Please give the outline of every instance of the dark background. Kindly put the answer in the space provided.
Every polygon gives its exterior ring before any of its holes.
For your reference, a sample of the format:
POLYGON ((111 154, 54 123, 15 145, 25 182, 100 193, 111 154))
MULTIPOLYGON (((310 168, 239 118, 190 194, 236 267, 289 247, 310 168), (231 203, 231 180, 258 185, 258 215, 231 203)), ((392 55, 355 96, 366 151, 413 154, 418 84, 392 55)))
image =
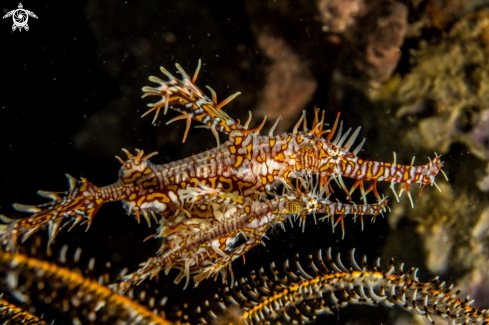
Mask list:
MULTIPOLYGON (((160 164, 214 147, 215 140, 207 130, 192 129, 187 143, 181 144, 184 122, 153 127, 150 117, 139 119, 148 101, 140 99, 141 87, 149 84, 147 76, 159 73, 158 68, 161 64, 174 73, 174 63, 179 62, 191 74, 199 58, 210 63, 202 69, 198 83, 202 88, 209 82, 222 98, 239 90, 244 93, 225 109, 231 116, 245 120, 256 99, 254 95, 263 85, 264 67, 268 61, 257 49, 242 4, 224 6, 222 2, 146 2, 140 5, 132 1, 97 6, 91 9, 87 2, 50 2, 23 1, 24 8, 34 12, 39 19, 29 18, 29 31, 11 32, 12 18, 0 20, 0 74, 2 81, 0 104, 0 148, 1 160, 0 213, 14 218, 26 216, 11 209, 11 203, 37 204, 45 201, 36 195, 36 190, 63 191, 68 188, 64 174, 68 173, 77 178, 84 177, 100 187, 116 181, 119 164, 113 156, 122 154, 121 147, 161 152, 151 160, 160 164), (241 67, 238 61, 247 56, 247 66, 241 67), (171 41, 170 29, 177 41, 171 41), (108 107, 109 113, 99 113, 108 107), (145 38, 140 34, 157 36, 145 38), (109 124, 103 119, 114 119, 109 124), (199 39, 194 45, 192 37, 199 39)), ((103 262, 109 260, 117 268, 127 267, 133 272, 139 263, 154 255, 158 245, 157 241, 141 242, 156 229, 148 229, 144 221, 138 226, 133 216, 127 216, 119 203, 102 206, 88 233, 80 225, 70 233, 62 232, 57 238, 54 253, 62 244, 69 244, 71 248, 83 247, 85 257, 95 256, 103 262)), ((359 224, 347 223, 346 236, 342 242, 340 232, 331 233, 330 225, 325 223, 318 227, 309 222, 304 233, 287 225, 287 232, 277 231, 264 248, 258 247, 246 255, 246 266, 239 260, 234 263, 235 276, 245 276, 251 270, 276 260, 278 264, 300 252, 302 257, 318 248, 333 246, 345 253, 352 247, 358 247, 361 254, 370 253, 372 258, 378 256, 387 225, 381 217, 373 227, 367 222, 365 231, 361 233, 359 224)), ((159 282, 151 281, 151 290, 159 287, 159 295, 169 295, 167 313, 171 315, 173 306, 181 308, 183 301, 192 305, 201 304, 203 297, 211 298, 221 284, 210 279, 195 289, 188 289, 182 293, 183 284, 175 285, 171 282, 178 272, 172 271, 169 277, 161 274, 159 282)), ((307 109, 316 104, 324 107, 328 101, 327 80, 319 79, 319 87, 307 109)), ((18 6, 18 1, 1 1, 2 15, 18 6)), ((63 316, 47 312, 46 319, 57 318, 56 324, 63 321, 63 316)), ((358 316, 350 313, 341 317, 341 323, 358 316)), ((171 112, 164 122, 177 115, 171 112)), ((333 120, 334 112, 330 113, 329 121, 333 120)), ((302 47, 315 47, 314 43, 302 47)))

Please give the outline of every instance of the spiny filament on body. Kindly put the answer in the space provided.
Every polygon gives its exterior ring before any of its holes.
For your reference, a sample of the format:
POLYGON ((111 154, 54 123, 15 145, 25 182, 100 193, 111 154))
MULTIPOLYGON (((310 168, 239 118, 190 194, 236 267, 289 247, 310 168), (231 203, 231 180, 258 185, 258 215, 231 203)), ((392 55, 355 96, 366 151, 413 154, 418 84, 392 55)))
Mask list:
MULTIPOLYGON (((262 202, 253 200, 249 198, 223 192, 200 183, 198 188, 187 188, 182 196, 191 206, 198 206, 204 204, 218 204, 221 210, 213 210, 213 213, 219 213, 230 214, 224 220, 217 222, 206 228, 179 232, 166 238, 174 243, 166 250, 161 252, 160 256, 148 259, 137 272, 127 275, 121 284, 120 289, 125 290, 131 285, 140 283, 146 279, 155 277, 161 269, 167 274, 171 268, 178 268, 182 270, 175 281, 177 284, 183 277, 187 277, 184 289, 188 286, 191 273, 198 273, 194 278, 196 285, 202 280, 215 275, 222 274, 224 281, 228 270, 232 277, 231 262, 244 254, 258 244, 264 244, 263 240, 267 238, 266 233, 272 227, 280 225, 285 229, 284 224, 288 218, 290 222, 299 220, 304 232, 307 215, 314 215, 314 222, 317 223, 316 214, 327 214, 322 220, 330 218, 333 230, 337 224, 341 222, 344 238, 344 215, 353 214, 355 219, 360 215, 363 230, 363 215, 372 215, 372 221, 387 208, 387 199, 383 198, 378 203, 361 205, 335 203, 323 197, 324 192, 318 192, 311 179, 301 182, 302 186, 295 188, 286 188, 284 194, 262 202), (235 245, 240 237, 245 239, 244 243, 235 245), (339 218, 334 222, 335 214, 339 218)), ((221 218, 213 214, 211 220, 221 218)), ((231 284, 235 281, 231 278, 231 284)))
POLYGON ((6 217, 1 217, 8 225, 0 225, 0 238, 13 251, 18 236, 25 238, 44 225, 49 225, 51 240, 68 221, 73 221, 72 226, 82 223, 90 225, 99 207, 106 202, 121 201, 128 214, 134 214, 139 223, 142 215, 150 225, 150 215, 160 225, 154 237, 163 239, 155 264, 127 282, 137 283, 148 275, 152 276, 161 270, 176 267, 182 270, 178 278, 189 277, 189 273, 198 273, 196 281, 223 271, 233 260, 263 241, 268 227, 274 224, 283 224, 286 215, 293 215, 304 228, 307 214, 326 213, 333 227, 340 224, 344 230, 344 215, 350 213, 362 219, 364 214, 378 215, 386 206, 386 200, 379 195, 376 186, 378 181, 389 182, 398 199, 395 183, 402 183, 402 191, 406 190, 410 199, 409 186, 415 182, 422 187, 428 184, 436 185, 435 178, 443 166, 438 154, 429 164, 418 166, 362 160, 357 156, 365 141, 350 151, 359 133, 360 127, 350 136, 351 129, 343 134, 339 114, 331 130, 324 129, 324 110, 319 120, 319 110, 316 108, 311 129, 307 128, 305 111, 291 132, 273 135, 273 127, 269 135, 260 135, 264 122, 258 128, 248 129, 249 119, 243 127, 221 110, 236 94, 218 104, 214 91, 211 100, 195 85, 198 70, 192 79, 177 65, 183 77, 179 80, 163 69, 170 81, 150 77, 159 87, 144 87, 145 96, 153 95, 161 97, 160 101, 151 105, 156 114, 163 108, 171 108, 183 114, 188 126, 192 118, 205 124, 215 133, 219 131, 229 135, 229 139, 217 147, 168 164, 156 165, 149 160, 155 153, 145 156, 142 150, 133 155, 126 150, 127 160, 116 157, 122 164, 117 182, 99 188, 84 179, 80 181, 70 178, 70 191, 63 193, 39 192, 44 196, 49 197, 54 201, 43 205, 27 207, 16 204, 17 209, 33 213, 30 217, 14 221, 6 217), (318 177, 314 187, 303 191, 317 196, 322 206, 308 212, 301 211, 302 198, 289 199, 290 193, 270 199, 267 195, 274 192, 281 184, 293 188, 293 179, 306 179, 313 176, 318 177), (343 189, 351 201, 351 194, 357 186, 362 191, 363 205, 334 203, 327 201, 332 191, 333 180, 343 189), (197 204, 188 200, 190 191, 201 184, 221 194, 214 193, 197 204), (379 202, 367 205, 366 195, 372 190, 379 202), (356 179, 355 184, 348 190, 342 177, 356 179), (221 210, 221 205, 216 198, 229 198, 231 202, 221 210), (238 238, 245 239, 245 243, 235 248, 238 238), (181 246, 188 240, 193 243, 193 247, 181 246), (193 236, 201 236, 202 242, 191 240, 193 236), (363 181, 371 181, 370 185, 366 190, 363 181), (158 260, 167 253, 174 256, 158 260), (241 196, 242 203, 232 201, 241 196), (209 233, 200 233, 204 229, 212 229, 209 233), (275 204, 277 209, 270 209, 275 204))
POLYGON ((15 250, 15 246, 18 236, 22 236, 20 241, 24 241, 42 226, 48 225, 50 240, 48 246, 60 230, 71 222, 70 230, 75 226, 79 224, 87 224, 87 229, 89 228, 95 214, 103 203, 102 201, 95 198, 100 194, 100 189, 83 178, 80 182, 66 173, 70 189, 66 192, 57 192, 37 191, 40 196, 51 199, 53 201, 35 206, 16 204, 12 205, 16 210, 21 212, 34 213, 30 217, 17 220, 13 220, 0 214, 0 219, 8 224, 0 225, 0 236, 3 245, 7 245, 10 250, 15 250))
MULTIPOLYGON (((322 130, 324 123, 324 111, 320 122, 318 115, 318 110, 316 109, 312 128, 308 133, 304 124, 304 133, 298 134, 297 130, 305 116, 304 114, 296 125, 292 134, 297 136, 287 138, 289 142, 303 143, 298 149, 294 156, 287 157, 295 162, 295 172, 318 173, 323 177, 323 183, 327 184, 331 178, 336 179, 339 184, 346 192, 348 196, 356 187, 360 187, 365 202, 365 194, 373 190, 376 197, 381 198, 376 188, 376 182, 381 181, 390 182, 396 198, 399 198, 394 187, 394 183, 404 183, 401 192, 406 190, 412 203, 409 187, 410 183, 419 183, 423 189, 426 184, 436 185, 435 177, 443 166, 438 156, 426 166, 407 166, 387 163, 364 161, 356 156, 364 144, 365 140, 351 152, 349 151, 361 130, 358 128, 347 141, 351 128, 346 133, 342 134, 343 123, 340 123, 339 130, 334 140, 332 140, 338 125, 338 117, 331 130, 322 130), (357 183, 349 191, 343 183, 342 176, 357 179, 357 183), (363 181, 373 181, 365 193, 363 181), (317 139, 310 141, 303 141, 312 136, 317 139), (320 137, 325 133, 329 133, 324 139, 320 137)), ((161 96, 162 100, 154 104, 148 104, 154 109, 172 103, 171 107, 190 119, 194 119, 211 127, 220 123, 225 122, 219 130, 233 137, 241 137, 250 133, 246 131, 249 120, 244 127, 237 123, 221 110, 219 105, 211 101, 201 92, 193 92, 199 88, 195 85, 196 75, 191 80, 181 67, 177 63, 177 68, 183 76, 182 80, 177 79, 161 66, 161 70, 171 79, 166 82, 154 77, 150 77, 151 81, 159 83, 159 88, 143 87, 144 96, 161 96), (189 98, 189 93, 195 97, 189 98)), ((272 141, 263 140, 264 144, 269 142, 272 147, 272 141)))
POLYGON ((147 105, 152 108, 142 115, 142 117, 156 110, 153 122, 154 124, 162 107, 166 116, 169 107, 183 113, 183 116, 173 119, 166 124, 168 124, 176 120, 183 119, 187 119, 187 124, 183 142, 185 142, 190 126, 191 118, 209 126, 215 134, 215 130, 228 134, 233 130, 242 127, 238 124, 221 109, 224 106, 241 93, 237 92, 218 104, 217 101, 217 96, 214 90, 208 86, 205 86, 212 92, 212 100, 207 97, 195 84, 201 65, 201 61, 199 60, 198 66, 192 80, 186 73, 177 62, 176 66, 183 78, 183 80, 178 79, 161 66, 160 69, 169 79, 169 81, 164 81, 156 77, 152 76, 148 79, 160 85, 158 88, 146 87, 142 89, 144 93, 143 98, 147 96, 159 96, 163 94, 162 98, 159 102, 147 105), (186 107, 183 111, 178 107, 186 107))

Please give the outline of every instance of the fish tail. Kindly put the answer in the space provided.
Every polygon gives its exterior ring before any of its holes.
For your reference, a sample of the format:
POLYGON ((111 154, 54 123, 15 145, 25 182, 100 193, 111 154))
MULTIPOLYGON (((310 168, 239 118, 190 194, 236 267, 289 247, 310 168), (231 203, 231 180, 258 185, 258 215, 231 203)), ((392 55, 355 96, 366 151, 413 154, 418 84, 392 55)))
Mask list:
POLYGON ((92 184, 84 178, 78 180, 71 176, 66 174, 69 184, 69 190, 65 192, 57 192, 37 191, 40 196, 51 199, 53 201, 38 205, 32 205, 13 204, 13 207, 18 211, 22 212, 33 213, 30 217, 14 220, 0 214, 0 218, 5 224, 0 224, 0 240, 9 250, 14 251, 19 237, 22 243, 31 235, 43 226, 48 226, 49 236, 48 248, 61 229, 71 224, 70 230, 75 226, 79 224, 87 224, 87 231, 90 226, 93 219, 98 210, 105 201, 102 197, 100 188, 92 184))

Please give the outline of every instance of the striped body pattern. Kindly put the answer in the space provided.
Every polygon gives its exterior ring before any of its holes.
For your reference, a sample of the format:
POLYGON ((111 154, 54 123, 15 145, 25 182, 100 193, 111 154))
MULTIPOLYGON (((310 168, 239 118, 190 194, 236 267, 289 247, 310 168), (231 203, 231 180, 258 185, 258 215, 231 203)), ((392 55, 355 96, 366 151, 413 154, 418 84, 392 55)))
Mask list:
POLYGON ((160 96, 159 102, 147 105, 152 108, 142 116, 155 111, 155 121, 161 109, 166 113, 169 107, 183 114, 170 121, 186 119, 185 141, 192 119, 201 123, 216 135, 217 147, 183 159, 160 165, 149 161, 157 152, 146 155, 139 149, 134 155, 124 148, 127 159, 116 157, 122 165, 119 171, 119 178, 114 184, 98 187, 83 179, 79 181, 68 175, 70 187, 67 192, 37 192, 53 201, 37 206, 13 205, 17 210, 34 214, 27 218, 16 220, 0 216, 6 224, 0 225, 0 240, 11 251, 15 250, 17 239, 25 240, 42 226, 49 226, 50 243, 59 231, 71 222, 71 228, 79 224, 85 224, 89 227, 98 209, 106 202, 120 201, 128 214, 134 215, 139 223, 142 215, 150 226, 152 217, 159 226, 154 236, 163 240, 156 257, 142 264, 140 269, 125 280, 124 285, 139 283, 146 278, 155 276, 163 269, 167 272, 173 267, 182 269, 176 283, 185 277, 188 285, 191 273, 199 273, 194 278, 197 283, 208 277, 221 273, 225 279, 232 261, 263 241, 268 228, 276 224, 283 224, 287 218, 299 219, 304 228, 306 215, 327 214, 322 219, 329 218, 333 228, 339 224, 344 228, 344 215, 351 214, 362 219, 364 215, 379 215, 386 207, 387 200, 381 197, 376 188, 377 181, 389 182, 396 198, 399 199, 394 185, 400 182, 411 200, 409 184, 436 185, 435 178, 443 166, 438 154, 429 164, 419 166, 407 165, 362 160, 357 156, 366 140, 350 151, 360 131, 358 127, 349 138, 351 129, 343 134, 343 124, 339 122, 339 114, 331 130, 324 130, 324 110, 319 120, 319 110, 315 110, 312 126, 308 130, 305 111, 291 132, 274 135, 275 124, 267 135, 259 135, 265 121, 255 129, 249 129, 251 118, 242 126, 221 109, 240 93, 236 93, 218 104, 216 93, 209 87, 213 99, 208 98, 195 84, 201 63, 191 79, 177 63, 182 79, 177 79, 165 69, 160 69, 169 77, 168 81, 150 77, 159 87, 143 87, 144 96, 160 96), (358 186, 362 192, 363 204, 348 204, 334 203, 328 199, 332 192, 332 179, 344 190, 351 201, 351 194, 358 186), (379 202, 367 205, 366 194, 372 190, 379 202), (344 184, 343 177, 355 179, 355 183, 349 190, 344 184), (217 131, 229 136, 228 140, 220 144, 217 131), (280 186, 285 188, 286 194, 276 194, 280 186), (307 185, 293 186, 293 179, 307 185), (372 182, 366 190, 363 181, 372 182), (236 245, 240 238, 245 240, 244 244, 236 245))
MULTIPOLYGON (((180 81, 161 66, 161 71, 170 78, 168 82, 155 77, 150 77, 150 81, 158 83, 159 87, 143 87, 144 96, 160 96, 161 100, 148 106, 153 107, 142 116, 156 110, 155 121, 161 108, 165 107, 165 114, 169 107, 183 114, 181 118, 187 119, 187 133, 191 118, 202 123, 212 130, 218 130, 230 136, 231 145, 240 145, 243 141, 247 150, 242 150, 234 167, 239 167, 242 162, 258 167, 254 170, 255 178, 261 175, 256 173, 276 163, 281 163, 283 158, 284 164, 278 165, 277 169, 286 170, 285 177, 294 172, 300 176, 306 173, 320 174, 326 183, 330 177, 349 177, 359 181, 354 187, 359 185, 363 188, 362 181, 372 181, 371 188, 379 198, 375 185, 377 181, 404 184, 403 189, 409 190, 409 184, 416 183, 421 185, 434 184, 436 176, 444 165, 438 156, 428 164, 421 166, 409 166, 380 162, 364 161, 356 156, 361 149, 365 140, 351 152, 349 151, 361 130, 358 127, 347 141, 351 129, 342 134, 342 122, 335 139, 331 141, 338 125, 338 118, 331 130, 323 130, 324 120, 324 112, 320 122, 317 109, 311 130, 307 131, 305 124, 303 133, 297 131, 305 116, 304 114, 294 128, 293 133, 287 133, 277 136, 273 136, 274 126, 267 137, 259 137, 258 133, 263 125, 254 130, 248 130, 249 121, 243 126, 236 122, 224 112, 221 108, 240 93, 235 94, 217 105, 217 97, 214 91, 209 87, 213 95, 212 101, 199 90, 195 84, 200 67, 200 63, 192 80, 177 63, 177 67, 184 79, 180 81), (245 137, 251 134, 256 138, 253 142, 245 137), (259 145, 263 145, 258 151, 254 149, 259 145), (328 132, 325 138, 320 137, 328 132), (251 148, 247 148, 249 144, 253 144, 251 148)), ((275 176, 272 168, 268 175, 275 176)), ((268 184, 264 180, 263 185, 268 184)))
MULTIPOLYGON (((440 283, 437 278, 427 283, 420 282, 416 275, 417 269, 412 269, 407 273, 403 273, 403 264, 397 273, 392 259, 388 273, 382 272, 379 258, 373 267, 368 266, 365 257, 361 268, 356 262, 352 251, 352 268, 348 269, 343 265, 338 254, 337 264, 334 261, 329 248, 327 259, 323 260, 322 251, 318 252, 316 260, 309 254, 308 270, 301 265, 296 256, 295 263, 285 262, 283 273, 278 271, 274 263, 271 263, 272 279, 265 273, 263 268, 258 272, 252 272, 249 279, 244 278, 233 288, 227 287, 223 296, 215 295, 215 300, 221 312, 231 312, 232 308, 239 307, 243 311, 240 315, 246 324, 274 324, 278 323, 297 324, 312 322, 320 314, 336 314, 340 308, 353 304, 376 306, 381 305, 389 307, 396 305, 414 314, 420 315, 433 325, 436 319, 441 319, 451 324, 489 324, 489 314, 487 310, 479 310, 470 306, 474 301, 467 298, 463 300, 456 298, 459 292, 453 290, 453 286, 447 286, 444 282, 440 283)), ((218 317, 207 300, 204 308, 198 308, 200 324, 209 324, 218 317)))
POLYGON ((342 226, 344 216, 348 214, 361 217, 363 222, 363 215, 370 215, 374 218, 385 211, 387 207, 387 199, 384 198, 377 203, 360 205, 336 203, 322 197, 323 194, 311 189, 310 183, 301 185, 309 190, 305 192, 292 188, 287 189, 288 193, 266 201, 255 201, 250 198, 226 193, 201 184, 196 188, 188 188, 183 196, 186 201, 196 207, 203 205, 212 205, 219 209, 213 209, 213 216, 201 222, 207 225, 203 228, 188 228, 190 231, 181 231, 167 236, 167 240, 171 241, 173 247, 161 252, 160 256, 147 260, 137 272, 127 275, 121 285, 121 290, 155 276, 164 268, 166 274, 172 268, 182 269, 174 282, 178 283, 184 277, 186 277, 185 289, 188 285, 191 273, 198 273, 194 278, 196 285, 204 279, 219 274, 226 278, 227 267, 231 275, 231 285, 234 281, 232 274, 231 262, 238 258, 257 245, 262 244, 269 228, 278 225, 283 227, 287 219, 300 219, 304 231, 306 222, 305 216, 315 214, 328 214, 321 219, 331 218, 333 228, 341 221, 342 226), (246 240, 242 244, 236 245, 240 238, 246 240), (334 222, 334 215, 338 215, 338 221, 334 222))
POLYGON ((69 185, 69 190, 65 192, 56 192, 38 191, 39 195, 46 198, 52 199, 52 201, 38 206, 30 206, 19 204, 13 204, 15 209, 22 212, 33 213, 33 216, 14 221, 2 215, 0 217, 6 224, 0 225, 0 237, 2 240, 2 244, 6 245, 11 251, 15 250, 15 245, 18 236, 22 235, 21 240, 24 241, 31 235, 41 226, 47 224, 49 228, 50 243, 59 231, 62 225, 67 221, 72 222, 70 229, 80 223, 88 223, 89 226, 94 216, 103 202, 100 198, 100 189, 89 182, 85 179, 79 181, 66 173, 69 185))
POLYGON ((100 206, 106 202, 121 201, 129 214, 135 214, 138 220, 141 214, 149 221, 148 215, 156 213, 172 217, 171 213, 184 206, 179 193, 188 186, 194 187, 201 183, 232 193, 246 196, 253 195, 258 191, 264 193, 266 189, 273 189, 284 180, 313 173, 321 175, 321 186, 328 184, 332 178, 338 177, 343 187, 342 176, 358 179, 354 186, 359 185, 363 190, 363 180, 373 180, 371 187, 379 198, 375 185, 377 181, 402 182, 407 186, 411 183, 419 183, 425 185, 433 181, 442 165, 438 156, 427 165, 416 167, 377 162, 364 161, 353 154, 330 144, 326 147, 324 139, 301 132, 289 134, 285 133, 274 137, 249 134, 244 137, 237 136, 233 137, 221 146, 181 160, 162 165, 152 164, 139 150, 137 156, 132 156, 128 151, 128 160, 124 161, 119 173, 120 179, 115 183, 107 186, 97 187, 85 180, 78 181, 69 176, 70 190, 64 193, 38 191, 41 196, 52 198, 53 202, 38 206, 14 205, 20 211, 35 213, 30 217, 0 227, 0 231, 4 244, 14 245, 17 236, 26 234, 26 237, 43 225, 52 224, 52 237, 56 235, 60 225, 69 215, 74 218, 74 225, 85 222, 89 225, 100 206), (326 152, 334 152, 335 161, 326 152))

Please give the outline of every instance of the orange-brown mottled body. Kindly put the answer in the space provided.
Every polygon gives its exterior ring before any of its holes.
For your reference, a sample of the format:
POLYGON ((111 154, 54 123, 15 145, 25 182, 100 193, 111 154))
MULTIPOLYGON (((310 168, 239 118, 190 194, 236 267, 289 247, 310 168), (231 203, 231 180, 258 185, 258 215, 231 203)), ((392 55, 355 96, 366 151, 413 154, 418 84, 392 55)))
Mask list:
POLYGON ((178 65, 184 80, 177 79, 162 69, 170 78, 169 82, 152 77, 151 80, 160 84, 158 88, 144 87, 145 95, 162 96, 161 102, 149 105, 158 111, 162 107, 175 109, 188 117, 187 121, 194 119, 205 124, 214 131, 218 130, 229 135, 229 140, 217 147, 181 160, 162 165, 153 164, 148 160, 152 155, 144 156, 140 151, 135 157, 127 152, 128 160, 119 159, 122 164, 117 182, 107 186, 97 187, 84 180, 80 182, 70 178, 70 191, 63 193, 39 192, 44 196, 52 198, 53 202, 38 206, 16 206, 19 210, 34 213, 32 217, 11 222, 7 217, 1 217, 11 225, 0 225, 0 237, 13 248, 18 235, 26 237, 43 225, 49 224, 51 239, 55 236, 64 221, 73 221, 74 225, 84 221, 90 224, 96 211, 104 202, 121 201, 128 213, 135 214, 139 221, 142 214, 150 224, 149 214, 154 213, 162 214, 165 219, 160 230, 160 236, 168 236, 189 227, 205 228, 207 223, 211 224, 213 220, 200 216, 194 218, 188 213, 186 203, 180 197, 181 191, 201 183, 215 189, 256 199, 283 182, 290 183, 290 178, 308 175, 320 175, 321 185, 327 189, 331 178, 337 178, 344 189, 349 193, 342 181, 342 176, 358 179, 353 188, 359 186, 363 191, 363 181, 372 181, 371 188, 379 199, 375 184, 380 181, 405 184, 403 189, 407 189, 410 183, 433 184, 437 174, 443 165, 438 157, 425 166, 407 166, 378 162, 365 161, 356 156, 363 143, 351 152, 349 151, 358 134, 359 129, 346 141, 347 133, 341 136, 341 126, 336 138, 332 140, 338 121, 331 131, 323 129, 324 120, 319 121, 317 109, 311 131, 297 131, 302 118, 291 133, 263 136, 257 134, 261 128, 250 130, 236 122, 220 108, 231 99, 218 104, 214 92, 212 101, 194 85, 196 77, 190 79, 178 65), (325 139, 320 136, 329 132, 325 139))
POLYGON ((231 262, 262 242, 269 227, 280 224, 283 228, 285 220, 289 218, 299 219, 304 231, 306 215, 326 214, 330 217, 333 228, 340 220, 343 229, 343 217, 348 214, 352 214, 356 217, 361 216, 363 226, 363 215, 372 215, 373 219, 387 209, 387 202, 385 198, 374 204, 366 204, 362 205, 335 203, 324 197, 313 188, 312 183, 307 183, 305 193, 298 189, 287 189, 288 193, 276 198, 262 202, 220 191, 201 184, 196 188, 189 188, 181 195, 190 201, 196 209, 201 206, 216 205, 220 209, 213 209, 211 220, 220 220, 207 227, 190 229, 169 235, 168 239, 174 243, 173 247, 161 252, 160 256, 150 259, 136 272, 126 276, 121 284, 122 291, 132 284, 138 284, 146 279, 156 276, 160 270, 164 269, 167 274, 171 268, 178 268, 182 270, 175 281, 177 284, 183 277, 187 277, 185 288, 188 285, 191 273, 199 273, 194 278, 197 284, 205 278, 222 273, 225 280, 226 266, 231 272, 231 262), (235 245, 241 236, 246 240, 243 244, 235 245), (339 215, 338 221, 334 224, 334 215, 339 215))

